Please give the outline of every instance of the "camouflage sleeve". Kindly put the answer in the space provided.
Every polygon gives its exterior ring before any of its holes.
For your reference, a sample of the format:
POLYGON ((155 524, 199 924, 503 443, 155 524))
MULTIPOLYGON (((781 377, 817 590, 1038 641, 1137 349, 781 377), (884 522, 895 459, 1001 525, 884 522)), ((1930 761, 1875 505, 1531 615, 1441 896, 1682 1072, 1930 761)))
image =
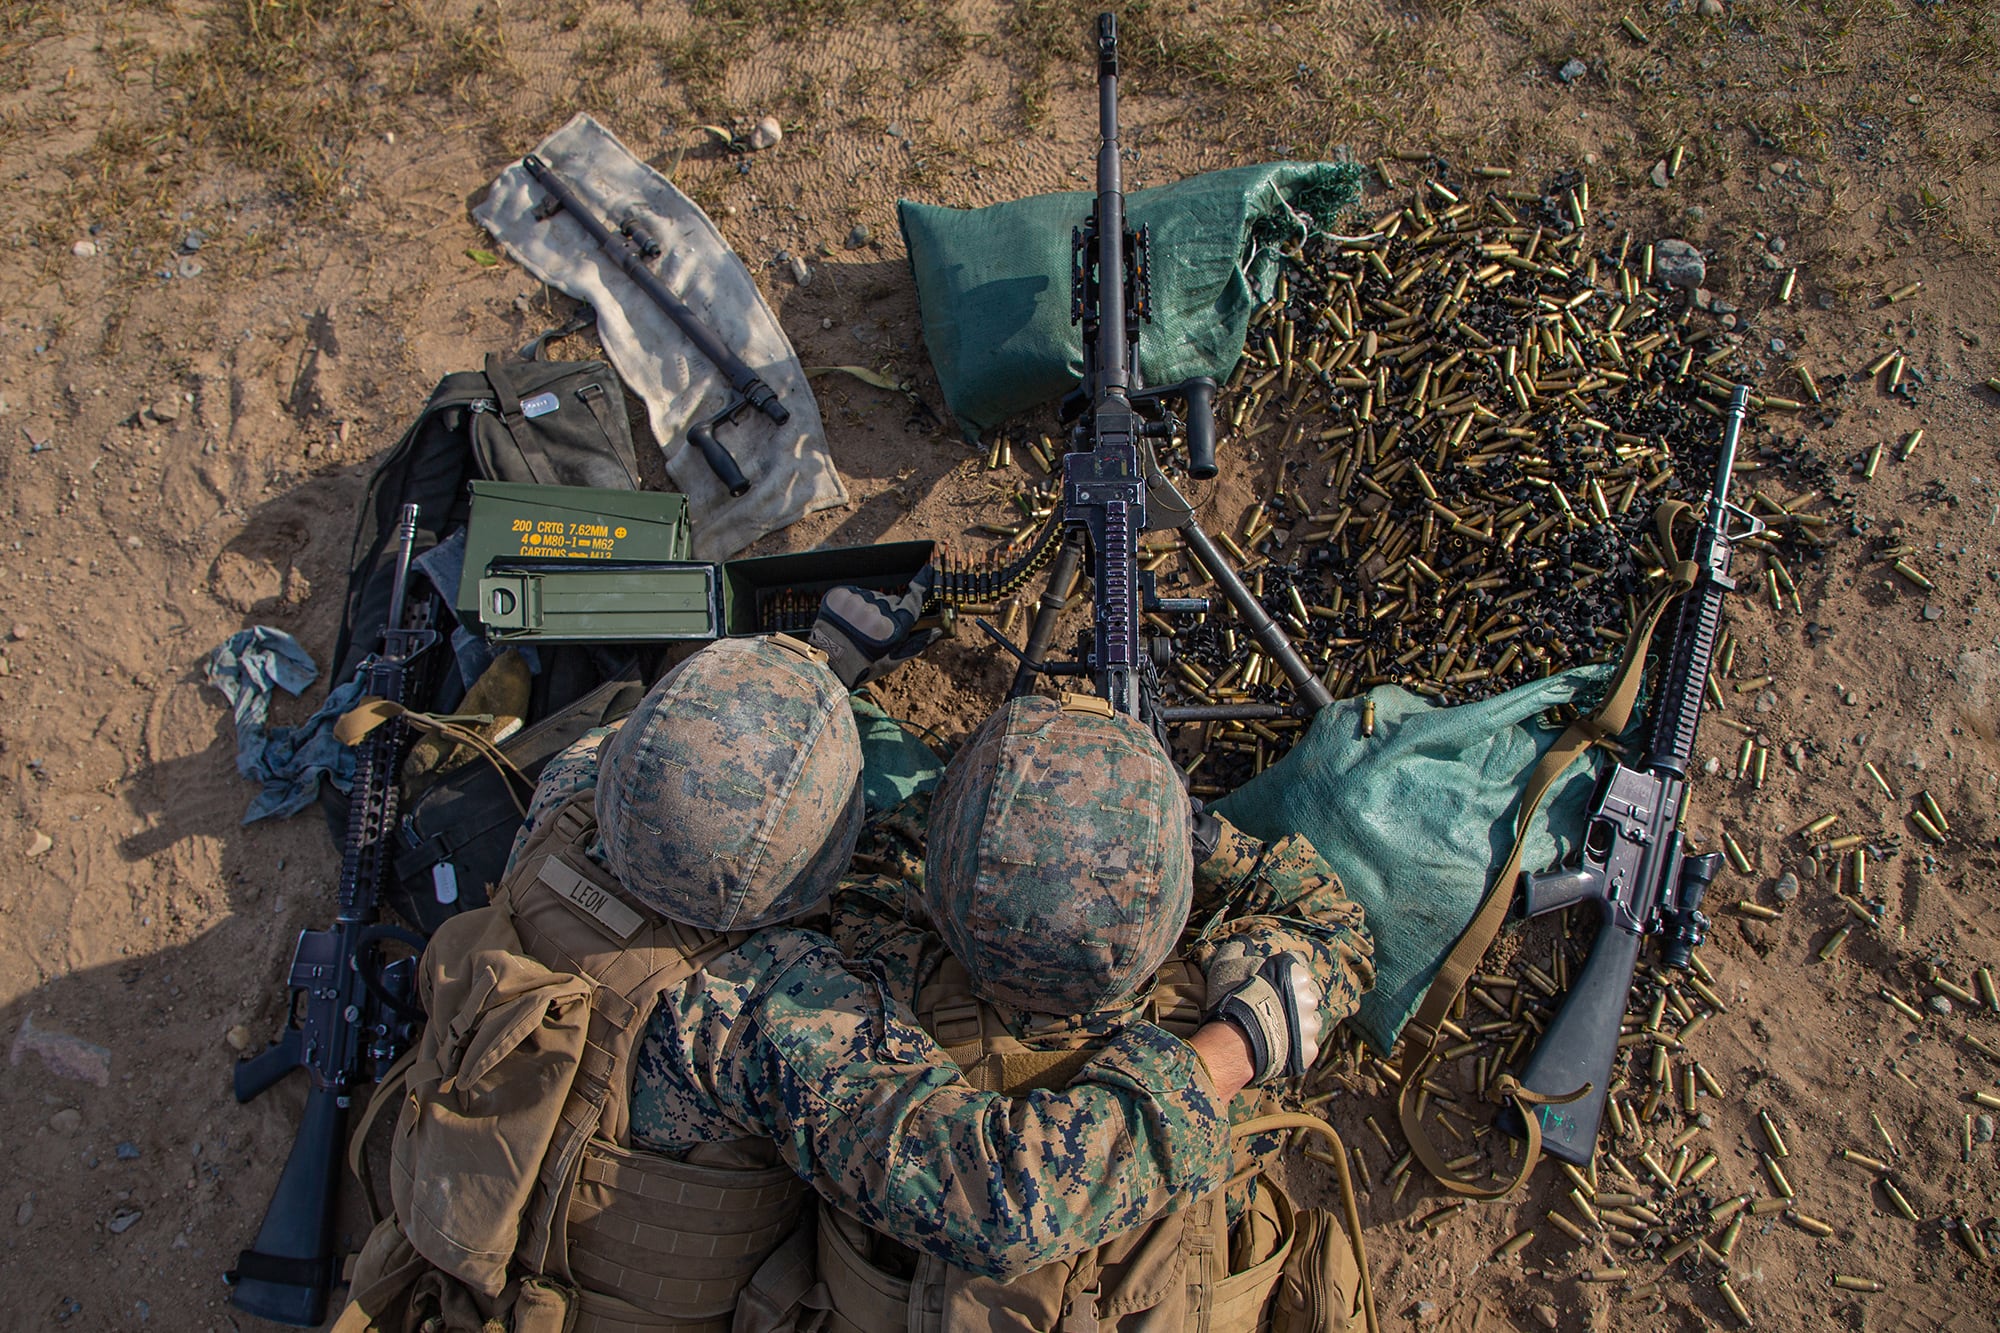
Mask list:
POLYGON ((615 725, 591 729, 547 762, 541 773, 523 824, 517 833, 508 857, 507 870, 511 872, 515 861, 539 822, 579 791, 596 787, 598 771, 598 753, 605 739, 617 729, 615 725))
POLYGON ((879 875, 849 875, 836 887, 831 899, 828 932, 842 955, 851 960, 865 960, 887 980, 889 992, 905 1004, 911 1003, 921 981, 934 969, 943 945, 936 935, 910 919, 906 886, 902 881, 879 875))
POLYGON ((1190 927, 1196 932, 1186 953, 1198 965, 1204 964, 1214 945, 1233 934, 1257 933, 1264 948, 1290 949, 1311 962, 1327 991, 1329 1016, 1351 1014, 1361 995, 1373 984, 1372 943, 1361 907, 1348 899, 1335 873, 1303 834, 1292 834, 1267 845, 1224 821, 1216 851, 1196 869, 1196 908, 1190 927), (1196 929, 1192 922, 1198 917, 1207 923, 1196 929))
POLYGON ((844 968, 828 949, 787 969, 751 1010, 713 1085, 777 1143, 781 1154, 828 1202, 906 1244, 979 1274, 1003 1280, 1085 1250, 1227 1180, 1227 1112, 1191 1047, 1154 1026, 1136 1023, 1116 1038, 1066 1089, 1009 1097, 970 1089, 943 1050, 886 997, 879 981, 844 968))

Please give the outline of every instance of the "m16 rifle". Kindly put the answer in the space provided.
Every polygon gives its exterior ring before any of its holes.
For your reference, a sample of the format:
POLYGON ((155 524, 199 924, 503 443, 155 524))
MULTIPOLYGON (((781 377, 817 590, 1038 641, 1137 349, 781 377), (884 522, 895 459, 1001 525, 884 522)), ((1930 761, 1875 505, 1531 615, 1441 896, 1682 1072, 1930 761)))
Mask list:
MULTIPOLYGON (((1139 540, 1147 530, 1178 529, 1195 558, 1214 579, 1260 649, 1284 671, 1307 712, 1331 703, 1331 695, 1193 517, 1192 507, 1158 468, 1153 442, 1185 436, 1189 475, 1203 480, 1215 476, 1214 380, 1203 376, 1158 389, 1144 388, 1139 367, 1140 326, 1150 319, 1150 234, 1127 227, 1118 137, 1117 84, 1119 65, 1115 16, 1098 17, 1097 42, 1101 142, 1097 160, 1097 199, 1087 222, 1072 235, 1072 321, 1082 326, 1084 378, 1063 408, 1071 448, 1063 457, 1063 503, 1023 561, 990 581, 997 590, 1053 551, 1053 565, 1009 694, 1016 697, 1032 690, 1037 674, 1089 676, 1113 709, 1136 717, 1158 730, 1177 722, 1279 716, 1292 710, 1278 704, 1165 707, 1156 702, 1157 673, 1170 657, 1171 640, 1145 634, 1143 615, 1206 612, 1207 598, 1161 598, 1151 574, 1140 569, 1139 540), (1090 647, 1080 661, 1045 660, 1068 591, 1080 568, 1087 571, 1093 587, 1094 625, 1090 647)), ((999 633, 982 622, 982 628, 1010 649, 999 633)))
MULTIPOLYGON (((260 1318, 311 1328, 322 1323, 334 1274, 332 1233, 344 1142, 343 1121, 355 1091, 375 1084, 407 1047, 423 1020, 414 1000, 415 957, 383 961, 382 946, 397 942, 420 952, 423 938, 378 920, 378 896, 391 860, 405 724, 394 719, 376 728, 359 747, 338 887, 339 912, 331 928, 301 932, 288 975, 292 1010, 281 1038, 261 1054, 236 1064, 233 1087, 238 1102, 247 1102, 299 1067, 311 1078, 303 1120, 255 1241, 226 1276, 232 1305, 260 1318)), ((400 512, 396 535, 399 551, 380 651, 364 665, 364 694, 399 703, 405 700, 413 665, 440 637, 429 625, 405 623, 407 582, 418 514, 416 505, 405 505, 400 512)))
MULTIPOLYGON (((1583 1096, 1536 1105, 1544 1150, 1576 1166, 1590 1162, 1604 1110, 1623 1017, 1641 944, 1649 933, 1662 936, 1661 962, 1668 970, 1685 970, 1709 923, 1699 908, 1705 891, 1720 867, 1720 854, 1687 855, 1681 826, 1703 697, 1720 631, 1723 597, 1736 586, 1729 572, 1736 544, 1765 530, 1762 522, 1727 497, 1749 394, 1739 385, 1731 398, 1713 483, 1691 555, 1696 582, 1682 595, 1642 762, 1614 764, 1597 791, 1575 867, 1523 874, 1519 914, 1529 918, 1584 901, 1597 903, 1602 919, 1589 958, 1518 1081, 1527 1093, 1558 1100, 1583 1088, 1583 1096)), ((1509 1107, 1501 1123, 1515 1133, 1525 1130, 1519 1107, 1509 1107)))

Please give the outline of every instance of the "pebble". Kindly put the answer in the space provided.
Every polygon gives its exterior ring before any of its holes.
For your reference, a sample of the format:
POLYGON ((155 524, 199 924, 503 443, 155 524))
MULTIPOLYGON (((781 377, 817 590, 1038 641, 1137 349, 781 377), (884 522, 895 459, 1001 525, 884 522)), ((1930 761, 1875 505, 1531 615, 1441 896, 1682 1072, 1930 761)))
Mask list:
POLYGON ((1981 1143, 1993 1142, 1995 1135, 1995 1118, 1990 1114, 1980 1114, 1975 1118, 1973 1136, 1975 1141, 1981 1143))
POLYGON ((1859 695, 1855 691, 1847 690, 1842 693, 1842 703, 1847 706, 1856 706, 1860 701, 1859 695))
POLYGON ((1721 0, 1699 0, 1698 9, 1699 15, 1704 18, 1719 18, 1724 17, 1726 12, 1721 0))
POLYGON ((235 1051, 243 1052, 249 1049, 253 1040, 253 1033, 245 1024, 236 1024, 227 1029, 224 1035, 225 1042, 235 1051))
POLYGON ((15 1224, 20 1227, 26 1227, 31 1223, 34 1215, 34 1194, 28 1193, 17 1208, 15 1216, 15 1224))
POLYGON ((1561 66, 1557 73, 1557 77, 1565 84, 1572 84, 1589 72, 1587 64, 1578 58, 1572 57, 1561 66))
POLYGON ((33 835, 27 848, 25 854, 28 859, 35 859, 45 854, 53 848, 54 842, 51 836, 41 831, 36 831, 33 835))
POLYGON ((141 1156, 141 1151, 136 1144, 129 1140, 119 1142, 116 1146, 115 1152, 118 1160, 138 1160, 141 1156))
POLYGON ((1942 607, 1935 603, 1926 603, 1922 610, 1922 618, 1928 622, 1934 622, 1942 618, 1944 612, 1942 607))
POLYGON ((1436 1302, 1428 1300, 1419 1300, 1415 1305, 1412 1312, 1415 1323, 1421 1327, 1435 1325, 1442 1317, 1442 1309, 1436 1302))
POLYGON ((75 257, 87 259, 95 257, 98 253, 98 247, 94 241, 86 239, 75 242, 72 247, 72 252, 75 257))
POLYGON ((170 395, 157 400, 148 407, 147 412, 154 420, 163 423, 171 423, 179 418, 181 407, 180 403, 170 395))
POLYGON ((856 224, 851 230, 845 241, 845 247, 849 249, 861 248, 869 244, 872 239, 872 232, 865 224, 856 224))
POLYGON ((203 247, 207 238, 205 233, 197 228, 188 232, 182 240, 180 247, 183 253, 190 254, 196 253, 203 247))
POLYGON ((1714 776, 1721 771, 1720 760, 1712 756, 1703 762, 1703 773, 1709 776, 1714 776))
POLYGON ((1705 262, 1699 250, 1689 242, 1676 238, 1670 238, 1656 243, 1654 254, 1654 270, 1662 285, 1685 288, 1699 288, 1706 277, 1705 262))
POLYGON ((1774 691, 1766 690, 1758 695, 1754 705, 1754 711, 1760 714, 1766 714, 1774 710, 1777 702, 1777 697, 1774 691))
POLYGON ((126 1208, 115 1212, 107 1223, 107 1229, 113 1234, 121 1234, 128 1230, 142 1218, 143 1214, 141 1210, 126 1208))
POLYGON ((1537 1304, 1531 1307, 1531 1314, 1536 1321, 1544 1327, 1552 1330, 1558 1328, 1560 1324, 1560 1313, 1553 1305, 1543 1304, 1537 1304))
POLYGON ((75 1107, 61 1109, 52 1115, 48 1123, 51 1129, 63 1135, 74 1134, 80 1127, 82 1119, 81 1112, 75 1107))
POLYGON ((176 266, 176 274, 183 279, 190 279, 200 276, 205 270, 205 266, 197 259, 191 256, 183 256, 176 266))
POLYGON ((1940 994, 1928 997, 1927 1006, 1933 1012, 1941 1016, 1949 1016, 1953 1010, 1952 1002, 1948 997, 1940 994))
POLYGON ((784 138, 781 123, 774 116, 766 116, 759 119, 751 130, 748 140, 750 147, 754 150, 764 150, 775 146, 784 138))
POLYGON ((797 256, 791 256, 789 263, 790 271, 796 283, 801 286, 808 285, 812 276, 811 271, 805 260, 797 256))
POLYGON ((1787 760, 1796 771, 1803 773, 1805 769, 1805 751, 1803 745, 1796 741, 1787 744, 1785 751, 1787 760))
POLYGON ((1668 163, 1664 158, 1656 162, 1650 173, 1651 182, 1655 187, 1663 189, 1669 185, 1668 163))
POLYGON ((1780 875, 1773 886, 1773 895, 1779 902, 1789 902, 1797 898, 1801 887, 1798 875, 1788 870, 1780 875))
POLYGON ((1767 243, 1767 248, 1774 254, 1782 255, 1786 248, 1786 240, 1781 236, 1772 236, 1767 243))
POLYGON ((33 632, 31 627, 24 623, 16 623, 10 629, 8 635, 9 639, 16 642, 23 641, 29 638, 33 632))

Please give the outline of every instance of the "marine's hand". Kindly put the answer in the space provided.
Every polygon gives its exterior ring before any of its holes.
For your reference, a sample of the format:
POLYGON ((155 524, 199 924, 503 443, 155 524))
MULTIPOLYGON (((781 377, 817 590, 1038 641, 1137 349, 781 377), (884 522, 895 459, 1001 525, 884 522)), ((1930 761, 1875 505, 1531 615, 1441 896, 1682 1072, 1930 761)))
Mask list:
POLYGON ((850 690, 883 676, 922 651, 943 634, 941 630, 913 631, 936 578, 934 567, 927 565, 916 575, 903 595, 894 596, 854 586, 839 586, 826 592, 809 635, 811 643, 827 654, 829 666, 850 690))
POLYGON ((1251 1084, 1301 1076, 1317 1059, 1323 1024, 1321 1012, 1323 989, 1305 959, 1290 951, 1261 949, 1255 934, 1241 934, 1224 939, 1213 951, 1206 966, 1208 1017, 1234 1023, 1250 1042, 1255 1070, 1251 1084))

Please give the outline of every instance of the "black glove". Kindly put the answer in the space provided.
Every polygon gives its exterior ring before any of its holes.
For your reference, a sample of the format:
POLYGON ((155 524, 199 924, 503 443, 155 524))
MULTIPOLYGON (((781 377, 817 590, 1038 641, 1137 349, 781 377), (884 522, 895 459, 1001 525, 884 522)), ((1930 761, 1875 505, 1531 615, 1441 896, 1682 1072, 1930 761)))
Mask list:
POLYGON ((1275 1078, 1297 1078, 1317 1060, 1322 1027, 1321 1007, 1322 989, 1305 960, 1286 950, 1268 954, 1258 950, 1250 936, 1234 936, 1218 945, 1206 966, 1208 1020, 1228 1020, 1242 1031, 1252 1047, 1253 1087, 1275 1078))
POLYGON ((850 691, 881 677, 918 654, 943 634, 941 628, 912 633, 937 576, 934 568, 926 564, 899 598, 851 585, 832 588, 824 596, 809 635, 811 644, 827 654, 829 667, 850 691))

